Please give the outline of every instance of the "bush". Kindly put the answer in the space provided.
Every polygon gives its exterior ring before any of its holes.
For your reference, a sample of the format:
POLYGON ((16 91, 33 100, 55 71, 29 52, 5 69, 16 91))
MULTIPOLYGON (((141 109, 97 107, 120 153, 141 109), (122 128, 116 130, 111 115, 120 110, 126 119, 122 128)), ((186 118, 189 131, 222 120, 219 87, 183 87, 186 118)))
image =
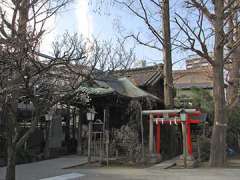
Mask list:
MULTIPOLYGON (((141 159, 141 145, 139 141, 138 134, 139 133, 135 130, 126 125, 124 125, 119 129, 115 129, 114 132, 113 137, 113 141, 112 146, 114 143, 114 147, 113 145, 112 148, 117 150, 118 151, 120 155, 126 155, 127 159, 132 162, 139 162, 141 159)), ((112 151, 114 151, 113 149, 112 151)))
POLYGON ((236 107, 232 112, 228 114, 228 123, 227 136, 227 140, 228 148, 230 148, 237 152, 239 152, 240 150, 239 144, 240 132, 240 123, 239 119, 240 115, 240 107, 236 107))
POLYGON ((22 147, 18 149, 16 155, 16 162, 19 163, 25 163, 34 161, 35 157, 33 153, 31 151, 27 150, 22 147))
POLYGON ((200 151, 200 160, 203 161, 208 161, 210 156, 210 139, 206 137, 202 136, 198 138, 199 147, 200 151))
POLYGON ((1 148, 0 153, 0 166, 4 166, 6 163, 7 158, 7 154, 6 139, 4 138, 5 137, 0 135, 0 150, 1 148))

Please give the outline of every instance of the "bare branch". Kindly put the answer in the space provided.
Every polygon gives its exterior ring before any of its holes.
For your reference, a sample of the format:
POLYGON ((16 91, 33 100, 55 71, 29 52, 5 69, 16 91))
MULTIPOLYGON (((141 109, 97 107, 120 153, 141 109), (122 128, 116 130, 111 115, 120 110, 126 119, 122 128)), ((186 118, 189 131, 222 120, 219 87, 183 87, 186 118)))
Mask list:
POLYGON ((160 51, 161 51, 163 50, 156 45, 157 44, 152 44, 153 40, 148 41, 150 42, 145 42, 139 38, 140 34, 139 32, 137 35, 134 35, 134 34, 126 36, 125 39, 132 38, 135 40, 137 40, 135 41, 141 45, 154 49, 160 51))
POLYGON ((214 24, 214 22, 216 18, 215 14, 211 13, 210 12, 206 6, 207 5, 203 3, 203 0, 198 1, 196 0, 189 0, 184 2, 186 3, 188 8, 196 8, 202 11, 203 13, 212 24, 214 24))
POLYGON ((214 61, 209 55, 207 47, 205 43, 206 42, 206 38, 204 34, 203 26, 203 16, 200 14, 197 24, 199 29, 198 32, 195 32, 190 26, 187 21, 182 18, 179 14, 176 14, 178 18, 175 18, 175 21, 179 28, 183 31, 187 38, 187 41, 189 45, 186 45, 186 43, 180 43, 183 48, 187 50, 190 50, 194 52, 198 55, 206 59, 209 63, 213 65, 214 63, 214 61), (200 44, 201 50, 197 49, 196 46, 196 39, 199 44, 200 44), (179 21, 179 19, 182 23, 181 25, 179 21))

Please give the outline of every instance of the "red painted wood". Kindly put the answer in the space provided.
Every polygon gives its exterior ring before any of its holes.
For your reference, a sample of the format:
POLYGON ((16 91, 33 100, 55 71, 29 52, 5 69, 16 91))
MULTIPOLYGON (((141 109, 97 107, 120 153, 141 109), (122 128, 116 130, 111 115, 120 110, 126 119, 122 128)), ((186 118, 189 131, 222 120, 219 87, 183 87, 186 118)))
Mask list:
MULTIPOLYGON (((156 140, 155 138, 156 142, 156 151, 159 155, 160 153, 160 121, 157 121, 156 132, 156 140)), ((157 118, 160 118, 161 115, 159 114, 157 114, 157 118)))
MULTIPOLYGON (((199 111, 197 111, 193 113, 188 114, 191 116, 200 116, 201 114, 201 112, 199 111)), ((177 113, 168 113, 169 118, 170 117, 174 117, 180 115, 177 113)), ((159 116, 163 116, 163 114, 161 113, 152 113, 155 115, 159 116)))
MULTIPOLYGON (((201 120, 189 120, 189 123, 192 124, 197 124, 201 123, 201 120)), ((172 124, 176 122, 175 121, 176 120, 164 120, 164 124, 165 122, 166 124, 171 122, 169 121, 171 121, 172 124)), ((177 123, 181 123, 183 121, 178 120, 176 121, 177 123)), ((157 119, 160 124, 161 122, 160 117, 159 119, 157 119)))
MULTIPOLYGON (((191 132, 191 122, 188 118, 186 124, 187 132, 187 143, 188 153, 191 157, 192 153, 192 147, 191 132)), ((188 117, 188 115, 186 116, 188 117)))
POLYGON ((197 124, 201 123, 201 120, 190 120, 190 122, 189 120, 190 124, 197 124))

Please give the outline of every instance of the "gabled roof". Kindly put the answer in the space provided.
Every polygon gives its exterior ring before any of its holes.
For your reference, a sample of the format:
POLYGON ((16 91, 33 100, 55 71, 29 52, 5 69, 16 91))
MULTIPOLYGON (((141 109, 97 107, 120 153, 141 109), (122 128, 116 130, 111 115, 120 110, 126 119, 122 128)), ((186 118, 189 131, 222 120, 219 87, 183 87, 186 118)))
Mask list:
POLYGON ((110 79, 98 80, 94 80, 95 84, 96 83, 95 87, 89 87, 83 86, 78 89, 78 91, 88 93, 89 95, 98 96, 103 95, 116 94, 130 98, 139 98, 148 97, 154 100, 159 100, 159 98, 137 87, 130 81, 126 78, 119 78, 117 79, 110 79))
POLYGON ((112 74, 115 76, 118 77, 125 77, 129 79, 133 84, 139 87, 147 86, 155 84, 159 79, 163 77, 163 64, 159 64, 159 65, 150 66, 146 67, 130 69, 126 70, 122 70, 116 71, 112 74))
POLYGON ((116 80, 107 80, 105 81, 107 85, 117 92, 119 94, 127 97, 134 98, 149 97, 156 100, 159 100, 159 98, 141 89, 134 85, 131 81, 126 78, 120 78, 116 80))

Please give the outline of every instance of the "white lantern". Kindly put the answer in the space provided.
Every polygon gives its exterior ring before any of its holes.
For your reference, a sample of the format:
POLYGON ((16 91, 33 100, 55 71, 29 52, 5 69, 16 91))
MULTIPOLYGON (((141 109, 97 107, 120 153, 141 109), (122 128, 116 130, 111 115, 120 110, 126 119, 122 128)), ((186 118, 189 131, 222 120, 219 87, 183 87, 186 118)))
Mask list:
POLYGON ((95 117, 96 112, 95 112, 94 108, 93 108, 89 109, 89 111, 87 113, 87 120, 89 121, 93 121, 95 117))
POLYGON ((52 113, 48 112, 49 113, 45 114, 45 120, 47 121, 51 121, 53 117, 52 113))
POLYGON ((180 112, 180 117, 181 121, 186 121, 187 117, 186 119, 186 112, 183 108, 180 112))
POLYGON ((79 115, 77 113, 76 117, 76 121, 78 124, 79 120, 79 115))

